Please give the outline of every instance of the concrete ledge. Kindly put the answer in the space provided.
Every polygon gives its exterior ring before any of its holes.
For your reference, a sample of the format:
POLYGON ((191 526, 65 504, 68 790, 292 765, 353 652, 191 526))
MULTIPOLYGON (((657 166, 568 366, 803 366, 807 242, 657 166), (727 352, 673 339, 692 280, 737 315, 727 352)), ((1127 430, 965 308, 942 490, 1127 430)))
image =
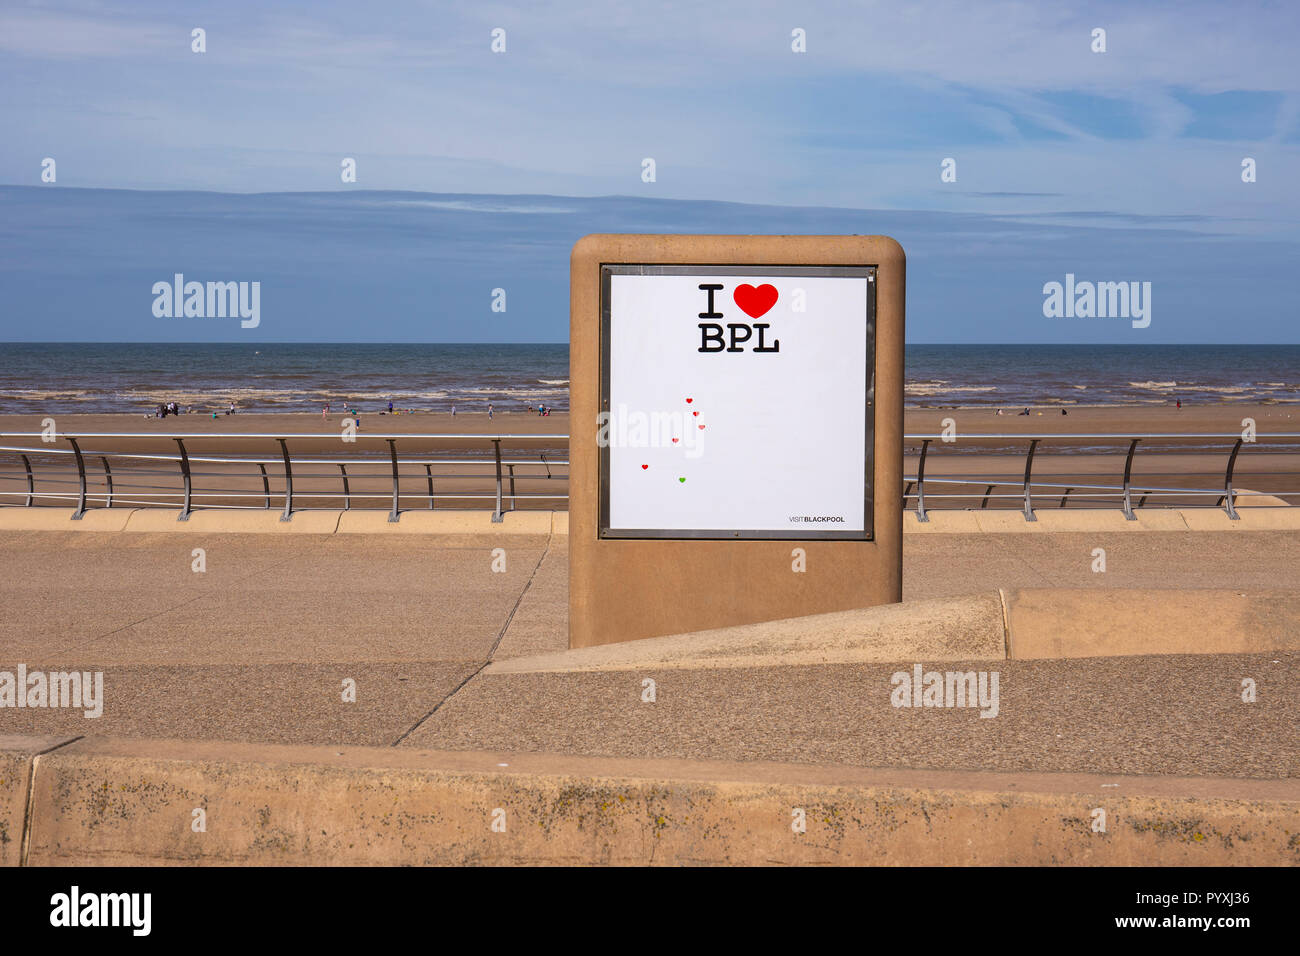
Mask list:
POLYGON ((881 606, 609 644, 537 656, 495 661, 485 670, 487 674, 682 669, 784 666, 891 661, 962 661, 1004 659, 1005 641, 1002 605, 997 590, 978 595, 881 606))
POLYGON ((70 736, 17 736, 0 734, 0 866, 18 866, 21 860, 27 812, 27 805, 33 762, 37 756, 78 738, 70 736))
POLYGON ((388 522, 388 511, 356 510, 315 510, 294 512, 289 522, 281 521, 279 509, 233 510, 201 510, 192 512, 187 522, 178 521, 178 509, 122 508, 88 510, 80 521, 70 521, 73 509, 0 507, 0 531, 49 531, 237 533, 300 533, 317 534, 350 533, 462 534, 493 535, 501 534, 568 535, 568 512, 534 511, 505 512, 502 523, 491 522, 491 511, 445 510, 402 510, 399 522, 388 522))
POLYGON ((1293 590, 1048 588, 1015 590, 1004 596, 1000 591, 778 620, 494 661, 484 671, 487 675, 610 671, 745 668, 854 663, 1051 659, 1168 654, 1239 654, 1300 650, 1300 592, 1293 590))
MULTIPOLYGON (((80 520, 74 521, 71 517, 75 510, 70 508, 18 507, 0 507, 0 531, 86 531, 115 532, 125 530, 136 508, 100 508, 87 511, 80 520)), ((173 520, 176 512, 172 512, 173 520)))
POLYGON ((491 511, 423 510, 402 511, 398 522, 389 522, 387 512, 349 510, 341 513, 337 529, 339 533, 452 534, 522 534, 547 535, 552 531, 552 512, 538 511, 516 511, 503 514, 501 523, 491 522, 491 511))
MULTIPOLYGON (((91 508, 80 521, 70 521, 72 509, 0 507, 0 531, 179 531, 251 533, 255 532, 480 534, 511 533, 568 535, 569 519, 568 511, 507 511, 501 524, 490 522, 491 511, 433 510, 403 510, 399 523, 388 522, 388 511, 296 511, 289 522, 280 522, 278 509, 196 511, 187 522, 178 522, 176 509, 91 508)), ((903 531, 908 534, 962 533, 1042 533, 1055 532, 1300 530, 1300 507, 1245 506, 1243 501, 1240 520, 1230 520, 1222 509, 1163 509, 1135 510, 1136 521, 1127 521, 1118 509, 1037 509, 1036 522, 1026 522, 1021 511, 1001 510, 929 511, 929 522, 918 522, 914 509, 903 513, 903 531)))
POLYGON ((903 533, 978 533, 980 529, 976 511, 927 511, 928 522, 920 522, 915 511, 905 511, 903 517, 903 533))
POLYGON ((1011 659, 1069 658, 1158 654, 1210 654, 1300 650, 1300 592, 1286 590, 1090 589, 1028 589, 1011 592, 1007 600, 1011 659))
POLYGON ((1121 777, 876 770, 798 765, 629 760, 522 754, 452 753, 375 748, 254 746, 212 742, 85 739, 39 758, 32 789, 29 862, 33 865, 198 864, 312 865, 609 864, 709 865, 828 864, 881 865, 1297 865, 1300 861, 1294 823, 1300 808, 1300 781, 1121 777), (1095 809, 1106 811, 1106 832, 1092 832, 1095 809), (192 830, 195 808, 206 811, 206 832, 192 830))
POLYGON ((192 512, 186 521, 178 520, 179 511, 167 509, 137 509, 124 529, 131 532, 220 533, 290 533, 331 534, 337 529, 340 511, 310 511, 296 512, 289 521, 280 521, 281 512, 273 509, 244 511, 220 510, 192 512))
POLYGON ((980 533, 1121 532, 1148 531, 1300 530, 1300 507, 1268 507, 1254 498, 1254 504, 1242 512, 1239 520, 1231 520, 1223 509, 1135 509, 1135 521, 1126 520, 1119 509, 1064 509, 1043 507, 1035 510, 1035 522, 1026 521, 1023 512, 1016 510, 928 511, 929 522, 919 523, 913 509, 904 513, 903 527, 904 533, 980 533))
POLYGON ((1163 512, 1158 518, 1153 511, 1145 520, 1128 521, 1120 510, 1093 510, 1044 509, 1035 511, 1035 521, 1027 521, 1021 512, 999 511, 978 512, 979 529, 984 532, 1004 533, 1091 532, 1128 532, 1148 530, 1172 530, 1185 531, 1186 527, 1177 512, 1163 512))
POLYGON ((1231 520, 1223 509, 1188 509, 1182 512, 1190 530, 1197 531, 1296 530, 1300 530, 1300 508, 1247 507, 1238 509, 1239 520, 1231 520))

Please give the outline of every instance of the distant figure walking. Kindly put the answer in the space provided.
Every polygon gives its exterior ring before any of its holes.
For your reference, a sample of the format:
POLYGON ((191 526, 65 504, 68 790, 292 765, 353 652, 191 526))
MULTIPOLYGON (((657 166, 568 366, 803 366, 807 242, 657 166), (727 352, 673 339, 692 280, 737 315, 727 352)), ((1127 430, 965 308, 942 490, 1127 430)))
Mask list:
POLYGON ((490 421, 493 417, 493 404, 489 403, 488 408, 488 415, 490 421))
POLYGON ((393 404, 390 398, 387 404, 387 410, 389 414, 393 414, 393 404))
POLYGON ((451 407, 451 415, 454 417, 456 414, 456 407, 454 403, 451 407))
POLYGON ((539 417, 544 416, 545 414, 546 406, 542 403, 538 403, 538 413, 539 417))
POLYGON ((1176 403, 1176 407, 1177 409, 1181 409, 1181 399, 1178 399, 1176 403))
POLYGON ((232 415, 236 413, 235 403, 231 402, 227 414, 232 415))
POLYGON ((322 412, 322 420, 325 421, 328 419, 329 407, 328 403, 323 405, 322 412))

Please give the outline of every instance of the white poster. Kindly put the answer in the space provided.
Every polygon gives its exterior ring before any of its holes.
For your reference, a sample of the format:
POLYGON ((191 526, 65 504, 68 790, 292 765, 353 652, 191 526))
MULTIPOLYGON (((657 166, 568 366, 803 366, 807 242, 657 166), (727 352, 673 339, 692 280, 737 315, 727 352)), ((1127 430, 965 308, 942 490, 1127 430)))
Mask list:
POLYGON ((599 440, 607 456, 605 536, 800 538, 869 538, 868 498, 871 352, 869 313, 871 270, 864 268, 784 268, 761 274, 728 274, 720 267, 608 266, 607 387, 599 440))

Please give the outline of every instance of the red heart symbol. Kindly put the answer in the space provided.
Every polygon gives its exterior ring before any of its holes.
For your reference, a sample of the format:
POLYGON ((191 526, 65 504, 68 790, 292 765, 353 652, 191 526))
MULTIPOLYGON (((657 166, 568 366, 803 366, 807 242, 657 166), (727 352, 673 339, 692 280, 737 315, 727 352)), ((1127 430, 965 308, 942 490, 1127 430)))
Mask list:
POLYGON ((706 425, 700 425, 697 427, 701 430, 704 430, 705 426, 706 425))
POLYGON ((734 301, 748 315, 753 318, 759 318, 769 311, 776 303, 779 295, 777 289, 768 283, 755 287, 745 283, 736 288, 733 294, 734 301))
POLYGON ((688 404, 692 402, 694 400, 693 399, 688 397, 685 400, 688 404))
POLYGON ((648 469, 648 464, 644 464, 641 466, 644 470, 648 469))
POLYGON ((691 414, 693 414, 693 416, 698 417, 698 411, 695 411, 691 414))
POLYGON ((680 440, 677 438, 673 438, 671 442, 676 443, 680 440))

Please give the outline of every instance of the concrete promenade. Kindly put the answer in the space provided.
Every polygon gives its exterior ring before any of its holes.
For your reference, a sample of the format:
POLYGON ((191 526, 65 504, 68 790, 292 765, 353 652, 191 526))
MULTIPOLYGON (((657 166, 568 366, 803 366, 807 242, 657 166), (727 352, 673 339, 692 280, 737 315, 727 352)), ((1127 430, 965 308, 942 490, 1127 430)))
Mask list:
MULTIPOLYGON (((103 670, 106 701, 99 719, 66 709, 0 709, 0 735, 15 735, 7 787, 25 791, 24 774, 61 793, 51 831, 26 830, 35 861, 146 860, 158 849, 118 842, 119 856, 85 841, 65 797, 122 775, 122 787, 165 751, 172 772, 228 779, 187 762, 234 746, 273 779, 288 765, 321 767, 360 746, 354 763, 396 761, 417 778, 480 759, 473 772, 510 774, 531 760, 546 779, 512 780, 532 801, 555 798, 555 778, 591 772, 623 780, 644 806, 648 780, 708 803, 719 797, 679 787, 719 767, 758 801, 795 799, 772 785, 859 786, 850 804, 877 788, 964 789, 981 773, 980 793, 1022 792, 1028 774, 1041 794, 1119 787, 1127 795, 1161 779, 1163 809, 1128 807, 1163 820, 1209 814, 1208 792, 1232 795, 1217 826, 1249 806, 1269 806, 1263 822, 1295 818, 1295 825, 1257 836, 1258 862, 1300 862, 1300 748, 1295 701, 1300 698, 1300 535, 1245 518, 1217 530, 1190 531, 1186 518, 1163 517, 1181 530, 1135 532, 1104 517, 1094 530, 959 531, 969 514, 936 515, 931 527, 904 537, 905 622, 896 606, 788 632, 713 634, 709 652, 691 657, 687 640, 620 661, 564 655, 568 548, 563 522, 548 514, 513 516, 493 527, 483 515, 456 517, 462 528, 388 524, 383 533, 350 534, 320 515, 304 514, 268 533, 205 530, 206 514, 178 524, 172 512, 146 515, 138 532, 91 530, 97 511, 75 532, 20 530, 15 508, 0 541, 5 614, 0 622, 0 670, 103 670), (997 718, 982 718, 978 709, 908 709, 891 706, 891 675, 914 665, 1000 673, 997 718), (807 636, 840 632, 853 638, 810 651, 807 636), (31 776, 32 754, 48 747, 46 766, 53 777, 31 776), (341 700, 343 681, 356 681, 356 703, 341 700), (1256 684, 1257 700, 1242 702, 1242 680, 1256 684), (1092 571, 1098 548, 1105 551, 1106 572, 1092 571), (642 700, 647 677, 655 682, 655 702, 642 700), (505 571, 492 571, 496 548, 504 550, 505 571)), ((355 849, 329 859, 297 847, 281 861, 540 862, 543 850, 391 846, 377 835, 370 855, 355 849)), ((783 862, 883 862, 856 843, 821 855, 774 849, 775 830, 753 843, 783 862)), ((1060 830, 1061 806, 1044 795, 1023 812, 1033 846, 1060 830)), ((263 860, 230 834, 200 851, 171 847, 176 859, 263 860)), ((704 852, 682 833, 658 861, 763 861, 741 853, 704 852)), ((647 834, 640 824, 610 831, 608 860, 639 861, 647 834)), ((1139 842, 1101 855, 1061 843, 1062 862, 1138 862, 1139 842)), ((1049 862, 1014 841, 975 855, 974 862, 1049 862)), ((1191 862, 1221 859, 1167 845, 1147 858, 1191 862)), ((959 862, 954 829, 945 855, 932 846, 915 861, 959 862)), ((731 801, 714 804, 738 834, 747 832, 731 801)), ((470 819, 482 809, 462 795, 446 798, 470 819)), ((598 850, 584 844, 568 861, 587 861, 598 850)), ((1226 862, 1251 862, 1238 847, 1226 862)))

